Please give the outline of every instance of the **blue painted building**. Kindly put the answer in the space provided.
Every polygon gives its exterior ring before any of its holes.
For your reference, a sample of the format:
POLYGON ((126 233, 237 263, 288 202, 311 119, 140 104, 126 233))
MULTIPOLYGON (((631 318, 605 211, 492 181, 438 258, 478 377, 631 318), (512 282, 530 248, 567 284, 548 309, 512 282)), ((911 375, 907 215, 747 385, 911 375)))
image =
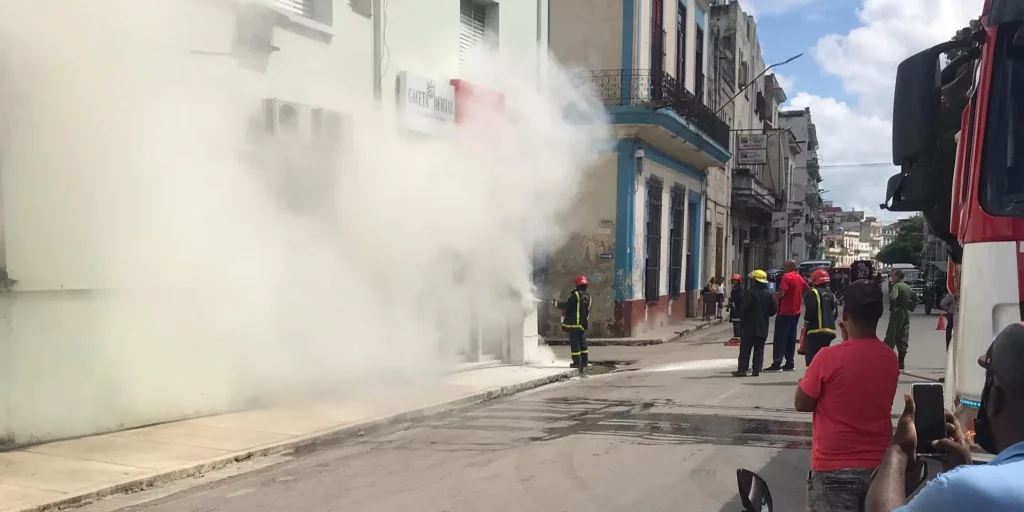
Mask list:
MULTIPOLYGON (((575 211, 575 234, 566 246, 548 260, 546 281, 552 294, 560 295, 571 287, 573 275, 590 275, 594 307, 591 318, 591 337, 634 337, 678 323, 698 312, 698 293, 709 279, 704 266, 708 172, 721 172, 731 158, 729 126, 706 104, 709 59, 708 4, 703 0, 591 0, 587 2, 552 2, 550 8, 550 46, 555 55, 567 65, 588 70, 583 72, 607 107, 616 139, 614 154, 605 155, 586 178, 575 211)), ((558 317, 541 318, 543 334, 557 333, 558 317)))

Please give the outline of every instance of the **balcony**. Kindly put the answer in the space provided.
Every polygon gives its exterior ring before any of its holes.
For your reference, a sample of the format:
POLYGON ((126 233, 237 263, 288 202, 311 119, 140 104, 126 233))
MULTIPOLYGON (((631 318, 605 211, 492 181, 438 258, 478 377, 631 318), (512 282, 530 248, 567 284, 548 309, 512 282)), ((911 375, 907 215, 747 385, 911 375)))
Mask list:
POLYGON ((667 73, 647 70, 595 70, 581 73, 579 80, 590 84, 598 98, 607 106, 638 106, 656 110, 667 108, 672 110, 698 130, 706 137, 728 151, 730 138, 729 126, 698 98, 677 83, 676 79, 667 73))
POLYGON ((747 211, 749 213, 762 215, 769 214, 776 209, 776 199, 769 188, 750 173, 749 169, 735 169, 732 190, 732 204, 734 208, 747 211))

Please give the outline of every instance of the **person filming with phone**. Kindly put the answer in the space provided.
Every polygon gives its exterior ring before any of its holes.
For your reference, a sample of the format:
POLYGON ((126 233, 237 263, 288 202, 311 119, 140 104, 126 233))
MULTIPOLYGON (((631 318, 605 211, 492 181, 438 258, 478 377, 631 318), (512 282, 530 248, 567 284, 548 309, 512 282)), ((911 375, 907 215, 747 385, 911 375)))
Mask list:
POLYGON ((807 483, 807 511, 812 512, 858 512, 869 487, 871 475, 878 466, 893 436, 891 411, 898 384, 899 374, 897 355, 876 336, 877 327, 884 310, 883 292, 879 284, 870 280, 857 280, 849 286, 839 328, 844 341, 836 345, 822 348, 814 357, 796 389, 794 400, 795 410, 802 412, 813 412, 811 462, 807 483))
POLYGON ((1024 322, 1004 327, 978 363, 987 371, 975 428, 975 443, 996 457, 986 465, 973 465, 969 443, 954 416, 946 410, 926 411, 924 405, 916 403, 913 393, 905 397, 905 408, 897 426, 895 436, 871 485, 865 508, 866 512, 918 512, 975 511, 996 512, 1024 510, 1024 370, 1024 322), (905 498, 916 484, 908 475, 915 474, 922 463, 919 458, 923 453, 943 459, 944 472, 931 481, 908 503, 905 498), (935 415, 944 416, 945 437, 930 440, 919 423, 930 422, 935 415))

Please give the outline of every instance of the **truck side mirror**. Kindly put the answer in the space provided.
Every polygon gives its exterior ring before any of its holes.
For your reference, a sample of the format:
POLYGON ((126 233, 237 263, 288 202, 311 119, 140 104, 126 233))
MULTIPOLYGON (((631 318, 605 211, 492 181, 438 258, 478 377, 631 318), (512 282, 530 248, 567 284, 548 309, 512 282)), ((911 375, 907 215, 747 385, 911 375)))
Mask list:
POLYGON ((901 165, 913 161, 934 143, 936 135, 936 129, 941 103, 939 54, 933 47, 907 58, 898 66, 894 95, 892 149, 892 160, 894 165, 901 165))

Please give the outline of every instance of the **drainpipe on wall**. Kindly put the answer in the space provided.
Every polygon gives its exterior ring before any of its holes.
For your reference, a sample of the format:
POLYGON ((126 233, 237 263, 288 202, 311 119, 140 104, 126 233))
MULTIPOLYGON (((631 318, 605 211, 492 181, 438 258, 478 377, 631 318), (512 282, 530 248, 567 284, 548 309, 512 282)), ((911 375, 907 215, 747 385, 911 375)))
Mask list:
POLYGON ((373 40, 372 44, 373 52, 373 90, 375 100, 379 103, 382 97, 382 72, 383 50, 383 40, 382 42, 383 25, 382 0, 372 0, 372 6, 373 40))

